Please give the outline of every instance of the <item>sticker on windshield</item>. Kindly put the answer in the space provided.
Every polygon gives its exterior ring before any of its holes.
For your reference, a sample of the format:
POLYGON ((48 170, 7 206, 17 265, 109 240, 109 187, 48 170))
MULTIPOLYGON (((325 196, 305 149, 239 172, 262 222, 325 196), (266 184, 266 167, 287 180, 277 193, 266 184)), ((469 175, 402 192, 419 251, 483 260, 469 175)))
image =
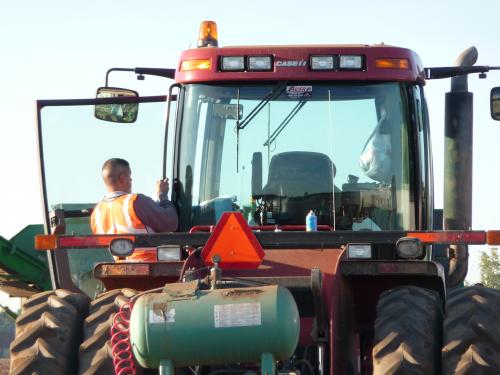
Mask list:
POLYGON ((293 99, 298 98, 305 98, 312 97, 312 86, 287 86, 286 89, 286 96, 293 99))

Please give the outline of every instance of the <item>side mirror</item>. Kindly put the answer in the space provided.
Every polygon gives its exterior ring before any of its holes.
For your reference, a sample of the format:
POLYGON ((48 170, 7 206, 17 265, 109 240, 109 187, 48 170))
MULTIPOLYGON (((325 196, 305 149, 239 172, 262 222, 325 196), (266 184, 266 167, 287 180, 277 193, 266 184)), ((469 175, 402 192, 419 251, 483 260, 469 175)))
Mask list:
MULTIPOLYGON (((118 123, 132 123, 136 121, 138 115, 139 103, 129 102, 115 103, 109 102, 111 103, 99 104, 95 105, 94 116, 100 120, 118 123)), ((136 98, 140 95, 135 91, 121 88, 105 87, 100 87, 97 91, 96 98, 136 98)))
POLYGON ((490 98, 490 110, 492 119, 499 121, 500 119, 500 87, 495 87, 491 89, 490 98))

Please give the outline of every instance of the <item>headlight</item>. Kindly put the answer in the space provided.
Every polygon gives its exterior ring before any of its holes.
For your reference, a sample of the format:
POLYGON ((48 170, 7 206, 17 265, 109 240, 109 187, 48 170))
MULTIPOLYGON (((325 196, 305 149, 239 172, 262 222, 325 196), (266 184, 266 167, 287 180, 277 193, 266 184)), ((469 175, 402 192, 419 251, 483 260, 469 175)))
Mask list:
POLYGON ((118 238, 114 239, 110 242, 109 249, 112 255, 120 258, 129 256, 133 253, 134 249, 134 244, 131 240, 123 238, 118 238))
POLYGON ((396 244, 396 253, 398 258, 407 259, 419 259, 423 258, 424 254, 423 246, 421 242, 418 238, 408 237, 403 237, 398 240, 396 244))
POLYGON ((370 244, 347 244, 347 250, 346 248, 347 254, 349 259, 371 259, 372 257, 372 248, 370 244))
POLYGON ((180 261, 181 259, 181 249, 179 246, 171 245, 166 245, 162 246, 158 246, 157 249, 157 257, 158 261, 180 261))

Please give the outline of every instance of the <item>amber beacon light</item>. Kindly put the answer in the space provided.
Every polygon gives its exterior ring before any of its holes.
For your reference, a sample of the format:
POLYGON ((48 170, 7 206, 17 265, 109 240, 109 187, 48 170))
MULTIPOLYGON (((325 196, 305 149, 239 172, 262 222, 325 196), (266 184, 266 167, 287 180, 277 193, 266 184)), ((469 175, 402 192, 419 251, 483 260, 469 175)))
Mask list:
POLYGON ((197 44, 198 48, 205 47, 217 47, 218 45, 217 24, 213 21, 203 21, 200 26, 199 33, 198 43, 197 44))

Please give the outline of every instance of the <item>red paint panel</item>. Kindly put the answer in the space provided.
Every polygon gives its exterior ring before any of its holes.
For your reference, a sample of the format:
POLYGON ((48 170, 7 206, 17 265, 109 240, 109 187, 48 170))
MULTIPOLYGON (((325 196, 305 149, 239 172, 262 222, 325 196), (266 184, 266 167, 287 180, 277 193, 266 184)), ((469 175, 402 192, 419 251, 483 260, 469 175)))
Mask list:
MULTIPOLYGON (((339 263, 345 251, 339 249, 282 249, 278 250, 265 250, 265 256, 260 268, 253 270, 230 270, 224 271, 224 277, 275 277, 298 276, 310 276, 312 268, 319 268, 323 275, 323 296, 326 304, 327 314, 326 318, 329 322, 330 327, 329 336, 330 345, 327 349, 330 360, 330 374, 339 373, 342 365, 342 360, 337 353, 341 350, 340 331, 340 327, 342 318, 341 307, 341 278, 339 273, 337 273, 339 263)), ((305 326, 301 328, 301 332, 300 337, 303 342, 308 342, 307 336, 311 332, 307 321, 304 321, 305 326)))

